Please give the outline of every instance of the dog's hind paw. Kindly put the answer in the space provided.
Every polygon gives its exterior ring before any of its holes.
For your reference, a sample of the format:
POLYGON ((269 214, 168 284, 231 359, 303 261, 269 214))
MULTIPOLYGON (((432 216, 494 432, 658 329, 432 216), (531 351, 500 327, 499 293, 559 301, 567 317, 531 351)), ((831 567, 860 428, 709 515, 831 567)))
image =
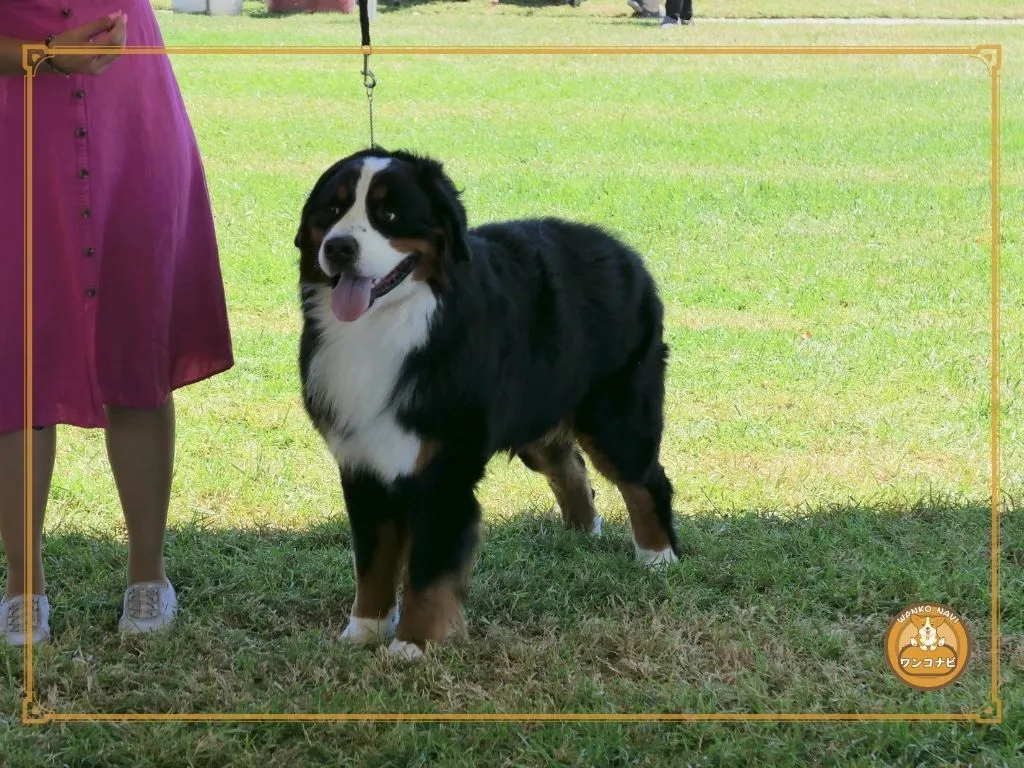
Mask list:
POLYGON ((398 620, 397 610, 393 608, 383 620, 351 616, 347 625, 341 634, 341 639, 358 644, 369 644, 390 641, 394 636, 398 620))
POLYGON ((678 561, 678 558, 671 548, 667 548, 657 551, 644 549, 636 546, 636 555, 639 562, 644 566, 650 568, 656 568, 665 566, 678 561))
POLYGON ((418 660, 424 658, 424 651, 413 643, 408 642, 395 639, 388 647, 389 654, 406 660, 418 660))

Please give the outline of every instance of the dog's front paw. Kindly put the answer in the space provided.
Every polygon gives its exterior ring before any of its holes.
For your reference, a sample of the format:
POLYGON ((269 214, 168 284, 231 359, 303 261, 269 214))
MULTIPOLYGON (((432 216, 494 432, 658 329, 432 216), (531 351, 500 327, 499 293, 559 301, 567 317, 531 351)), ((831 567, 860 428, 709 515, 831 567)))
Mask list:
POLYGON ((396 639, 388 646, 388 651, 390 655, 406 660, 418 660, 424 658, 424 652, 420 647, 413 643, 396 639))
POLYGON ((357 644, 369 644, 387 642, 394 637, 398 621, 397 608, 392 608, 388 615, 382 619, 374 619, 351 616, 347 625, 341 634, 341 639, 357 644))
POLYGON ((650 568, 656 568, 665 566, 678 561, 678 558, 670 547, 660 550, 650 550, 635 546, 636 556, 639 562, 644 566, 650 568))

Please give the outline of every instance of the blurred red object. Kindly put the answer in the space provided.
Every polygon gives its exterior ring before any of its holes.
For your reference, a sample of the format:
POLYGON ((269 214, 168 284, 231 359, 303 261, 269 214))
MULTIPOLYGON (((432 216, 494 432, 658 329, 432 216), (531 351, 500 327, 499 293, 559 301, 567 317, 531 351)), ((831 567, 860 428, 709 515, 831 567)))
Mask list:
POLYGON ((357 0, 267 0, 267 11, 274 13, 305 12, 332 12, 352 13, 357 0))

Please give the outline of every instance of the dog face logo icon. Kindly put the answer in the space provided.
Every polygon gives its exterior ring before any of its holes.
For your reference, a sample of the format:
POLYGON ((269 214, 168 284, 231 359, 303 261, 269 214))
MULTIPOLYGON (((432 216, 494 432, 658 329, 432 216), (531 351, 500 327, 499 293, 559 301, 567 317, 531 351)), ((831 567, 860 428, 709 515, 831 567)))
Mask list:
POLYGON ((912 615, 911 620, 914 625, 919 627, 918 638, 910 638, 910 644, 921 648, 928 651, 934 651, 939 646, 944 646, 946 642, 946 638, 939 638, 935 627, 942 625, 946 621, 942 618, 936 618, 933 625, 931 617, 926 617, 922 620, 918 617, 912 615))
POLYGON ((962 674, 969 659, 971 642, 962 618, 946 607, 932 603, 922 603, 909 606, 900 612, 890 626, 885 638, 885 653, 888 663, 900 680, 913 687, 926 690, 938 689, 950 684, 962 674))

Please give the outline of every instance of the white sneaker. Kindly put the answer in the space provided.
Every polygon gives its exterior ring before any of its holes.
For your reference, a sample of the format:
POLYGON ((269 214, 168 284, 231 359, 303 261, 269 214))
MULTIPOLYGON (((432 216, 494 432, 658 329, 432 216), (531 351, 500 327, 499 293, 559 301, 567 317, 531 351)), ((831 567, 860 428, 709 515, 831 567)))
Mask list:
POLYGON ((130 585, 125 592, 123 600, 123 614, 119 622, 119 632, 126 634, 139 634, 155 632, 165 628, 173 622, 177 607, 177 599, 173 586, 166 580, 164 583, 156 582, 141 582, 130 585))
MULTIPOLYGON (((13 646, 22 646, 26 645, 25 622, 25 595, 18 595, 12 598, 0 601, 0 631, 6 643, 13 646)), ((50 639, 49 619, 50 607, 48 599, 45 595, 32 595, 32 643, 35 644, 50 639)))

